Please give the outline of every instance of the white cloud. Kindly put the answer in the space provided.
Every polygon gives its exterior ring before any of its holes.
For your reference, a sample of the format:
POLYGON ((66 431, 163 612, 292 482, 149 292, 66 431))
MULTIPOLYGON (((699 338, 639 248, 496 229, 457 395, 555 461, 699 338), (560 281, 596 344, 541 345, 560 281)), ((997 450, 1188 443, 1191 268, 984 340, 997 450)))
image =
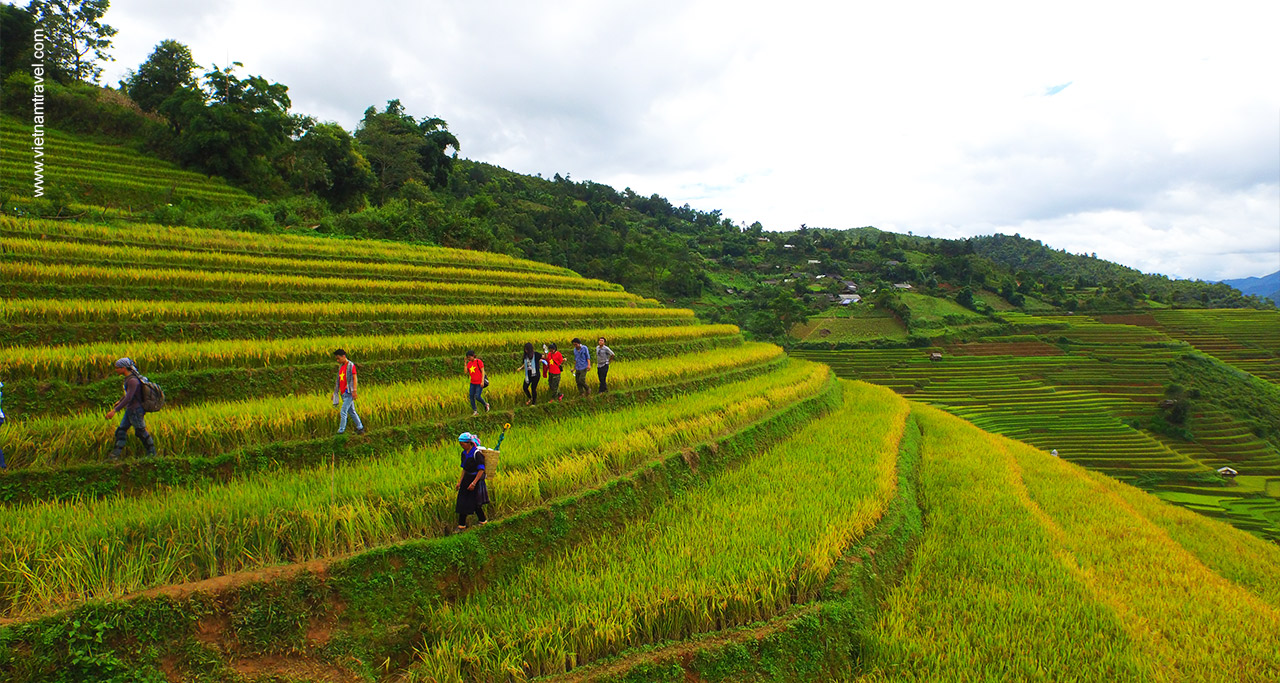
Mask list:
POLYGON ((1276 3, 1074 3, 1051 8, 1033 3, 1000 3, 498 2, 468 3, 221 0, 197 3, 117 0, 107 18, 122 31, 116 40, 119 69, 138 64, 155 43, 170 36, 190 45, 202 64, 243 61, 247 71, 289 84, 296 110, 353 126, 365 108, 398 97, 415 116, 438 115, 448 120, 468 156, 525 172, 560 173, 631 188, 776 229, 869 225, 946 237, 1015 230, 1071 251, 1089 251, 1146 270, 1206 278, 1262 275, 1280 267, 1280 45, 1270 36, 1280 16, 1276 3))

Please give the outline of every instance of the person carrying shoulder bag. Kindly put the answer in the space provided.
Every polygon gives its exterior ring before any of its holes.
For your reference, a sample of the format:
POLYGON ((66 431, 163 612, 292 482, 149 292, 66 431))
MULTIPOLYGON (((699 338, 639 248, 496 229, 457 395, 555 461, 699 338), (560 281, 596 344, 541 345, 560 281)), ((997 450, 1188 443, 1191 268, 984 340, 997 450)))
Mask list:
POLYGON ((333 354, 339 363, 338 374, 335 384, 333 395, 334 406, 339 406, 340 413, 338 434, 344 433, 349 419, 353 419, 359 436, 365 434, 365 427, 355 409, 355 402, 358 396, 358 377, 356 365, 350 361, 344 349, 336 349, 333 354))

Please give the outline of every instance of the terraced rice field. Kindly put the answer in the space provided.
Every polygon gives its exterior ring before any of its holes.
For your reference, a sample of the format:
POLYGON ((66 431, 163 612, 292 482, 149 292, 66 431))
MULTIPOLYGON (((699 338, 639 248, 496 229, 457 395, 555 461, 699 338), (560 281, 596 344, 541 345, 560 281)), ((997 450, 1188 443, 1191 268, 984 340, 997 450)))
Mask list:
MULTIPOLYGON (((831 369, 743 339, 732 325, 700 325, 692 316, 560 268, 498 255, 385 242, 0 218, 0 371, 9 421, 0 430, 8 468, 0 472, 0 681, 61 681, 562 681, 1065 680, 1278 680, 1280 672, 1280 552, 1275 545, 1043 452, 1056 446, 1066 458, 1130 479, 1174 477, 1161 496, 1266 535, 1277 521, 1257 497, 1280 494, 1280 476, 1242 476, 1237 497, 1194 478, 1217 459, 1254 467, 1272 457, 1222 414, 1195 415, 1206 438, 1191 447, 1128 427, 1124 420, 1148 413, 1168 360, 1187 347, 1150 327, 1022 316, 1020 328, 1041 333, 946 347, 942 362, 925 361, 927 350, 858 351, 824 356, 838 369, 888 386, 837 380, 831 369), (603 335, 616 352, 608 393, 582 396, 567 384, 565 401, 526 403, 517 369, 519 347, 603 335), (115 425, 101 416, 121 391, 110 363, 127 354, 168 391, 169 406, 147 417, 160 445, 159 458, 143 458, 133 437, 123 462, 106 461, 115 425), (457 433, 469 430, 491 447, 508 424, 503 449, 489 457, 490 523, 456 532, 457 433), (342 346, 360 366, 359 408, 369 433, 335 435, 333 348, 342 346), (471 416, 461 353, 477 350, 487 363, 493 412, 471 416), (905 394, 1035 445, 996 436, 905 394)), ((126 206, 164 198, 234 202, 219 184, 185 179, 158 195, 155 181, 177 176, 117 150, 54 135, 52 142, 76 146, 83 195, 109 191, 126 206)))
POLYGON ((1234 529, 1211 540, 1203 533, 1220 523, 1160 502, 1135 488, 1045 454, 1042 450, 979 431, 940 410, 922 407, 913 412, 922 429, 920 493, 931 510, 914 561, 871 630, 861 681, 1058 680, 1135 680, 1268 681, 1280 674, 1280 658, 1274 645, 1280 613, 1280 547, 1234 529))
POLYGON ((817 342, 837 344, 844 342, 858 342, 876 339, 890 339, 905 340, 908 334, 907 327, 890 312, 866 308, 866 304, 855 304, 859 307, 853 310, 841 309, 822 316, 812 318, 805 324, 792 331, 792 336, 806 342, 817 342))
MULTIPOLYGON (((252 196, 221 181, 165 164, 127 148, 85 141, 46 128, 43 163, 47 190, 59 188, 87 205, 139 211, 166 204, 190 203, 200 205, 247 205, 256 201, 252 196)), ((33 161, 30 125, 8 116, 0 117, 0 185, 11 188, 31 188, 33 161)))
MULTIPOLYGON (((179 597, 193 582, 234 603, 225 586, 264 586, 266 580, 450 544, 458 431, 474 431, 491 444, 501 423, 514 424, 493 478, 495 517, 526 520, 562 500, 595 496, 618 505, 608 487, 640 472, 709 476, 720 461, 745 462, 841 402, 841 389, 824 366, 786 358, 777 346, 743 342, 735 326, 697 324, 690 311, 662 309, 609 283, 580 278, 570 271, 498 255, 422 247, 148 226, 140 229, 2 217, 0 279, 13 295, 0 304, 0 318, 13 333, 1 341, 8 421, 0 431, 8 469, 0 473, 0 515, 12 521, 0 530, 0 670, 7 679, 44 680, 52 661, 77 680, 111 677, 93 661, 67 661, 68 650, 30 650, 28 625, 89 623, 72 616, 106 603, 133 615, 141 591, 179 597), (616 354, 608 394, 579 397, 568 377, 563 401, 527 405, 516 368, 521 345, 555 342, 571 354, 570 338, 606 336, 616 354), (115 425, 101 417, 121 391, 112 362, 129 355, 168 392, 167 408, 147 417, 161 456, 147 459, 133 436, 122 462, 108 461, 115 425), (370 434, 335 436, 337 414, 330 401, 336 347, 345 347, 361 368, 358 407, 370 434), (471 418, 462 357, 472 349, 487 361, 493 413, 471 418), (710 445, 702 466, 690 470, 685 458, 710 445)), ((834 557, 876 518, 893 484, 869 472, 860 491, 877 494, 863 519, 827 532, 829 551, 806 584, 811 592, 834 557)), ((639 484, 651 507, 687 484, 680 480, 639 484)), ((898 435, 891 420, 877 462, 892 469, 898 435)), ((221 662, 252 651, 241 641, 208 650, 221 662)), ((397 647, 411 652, 413 637, 403 633, 397 647)))
POLYGON ((1175 310, 1154 312, 1151 317, 1155 327, 1174 337, 1184 340, 1200 350, 1267 381, 1280 384, 1280 310, 1175 310))
POLYGON ((1214 505, 1211 511, 1238 526, 1280 540, 1280 499, 1205 485, 1218 467, 1228 465, 1254 475, 1280 476, 1280 452, 1238 420, 1223 412, 1200 412, 1192 417, 1193 441, 1186 441, 1131 427, 1152 415, 1170 381, 1169 364, 1188 348, 1156 329, 1073 316, 1034 318, 1023 315, 1018 322, 1030 325, 1038 320, 1064 328, 1034 340, 1003 341, 999 339, 918 350, 858 350, 834 352, 795 352, 801 357, 830 364, 838 375, 884 385, 907 397, 941 407, 989 431, 1009 436, 1110 476, 1144 485, 1155 493, 1180 492, 1168 499, 1206 512, 1210 507, 1191 504, 1190 490, 1232 501, 1232 505, 1214 505), (944 355, 940 362, 928 359, 934 350, 944 355))

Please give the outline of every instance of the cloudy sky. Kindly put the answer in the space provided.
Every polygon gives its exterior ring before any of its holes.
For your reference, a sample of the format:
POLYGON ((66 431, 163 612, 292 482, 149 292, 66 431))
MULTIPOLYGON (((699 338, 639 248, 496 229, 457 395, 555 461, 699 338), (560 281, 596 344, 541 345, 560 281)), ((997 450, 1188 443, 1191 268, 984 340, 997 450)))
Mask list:
POLYGON ((651 194, 775 229, 864 226, 945 237, 1017 232, 1075 253, 1088 252, 1151 272, 1208 279, 1260 276, 1280 269, 1280 2, 1056 3, 856 2, 473 1, 345 0, 114 0, 106 20, 120 30, 106 78, 111 84, 167 37, 186 43, 203 66, 241 61, 245 71, 289 85, 295 110, 353 128, 366 108, 399 97, 414 116, 441 116, 461 141, 463 155, 527 173, 565 174, 651 194))

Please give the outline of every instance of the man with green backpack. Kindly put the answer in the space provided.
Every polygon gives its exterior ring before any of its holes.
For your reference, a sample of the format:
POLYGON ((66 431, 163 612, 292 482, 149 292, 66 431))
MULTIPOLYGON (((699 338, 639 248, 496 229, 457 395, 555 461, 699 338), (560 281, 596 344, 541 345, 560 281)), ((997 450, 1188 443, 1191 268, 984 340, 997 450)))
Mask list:
POLYGON ((113 419, 118 413, 123 412, 123 416, 115 434, 115 445, 110 457, 113 461, 119 459, 127 443, 127 436, 130 426, 134 429, 136 435, 146 449, 148 457, 156 457, 156 446, 153 438, 147 429, 145 421, 145 413, 157 411, 163 407, 164 397, 160 387, 141 375, 137 367, 128 357, 118 359, 114 365, 115 373, 124 376, 124 395, 107 414, 107 419, 113 419))

